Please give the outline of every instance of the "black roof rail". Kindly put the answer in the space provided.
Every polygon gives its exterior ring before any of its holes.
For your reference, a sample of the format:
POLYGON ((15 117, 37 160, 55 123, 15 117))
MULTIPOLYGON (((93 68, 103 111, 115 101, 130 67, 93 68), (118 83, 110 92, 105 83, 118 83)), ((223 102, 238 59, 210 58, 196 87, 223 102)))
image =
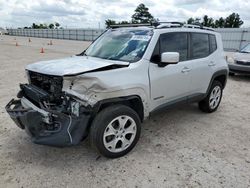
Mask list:
POLYGON ((172 28, 179 28, 183 26, 183 23, 179 22, 162 22, 155 28, 157 29, 172 28))
POLYGON ((215 31, 213 28, 202 26, 204 25, 198 24, 200 25, 196 24, 184 24, 183 27, 190 28, 194 28, 206 30, 215 31))
POLYGON ((109 28, 113 29, 117 28, 126 27, 144 27, 142 26, 149 27, 153 27, 157 29, 172 28, 179 28, 181 27, 186 28, 203 29, 203 30, 216 31, 212 28, 208 27, 204 27, 203 25, 199 24, 187 24, 180 22, 160 22, 156 21, 154 22, 148 23, 128 24, 118 24, 110 25, 109 28))
POLYGON ((180 25, 181 26, 185 23, 179 22, 156 22, 152 24, 159 24, 157 26, 161 25, 162 24, 167 24, 180 25))
POLYGON ((126 27, 139 27, 148 26, 152 26, 152 24, 150 23, 147 23, 143 24, 118 24, 110 25, 109 28, 113 29, 117 28, 126 27))

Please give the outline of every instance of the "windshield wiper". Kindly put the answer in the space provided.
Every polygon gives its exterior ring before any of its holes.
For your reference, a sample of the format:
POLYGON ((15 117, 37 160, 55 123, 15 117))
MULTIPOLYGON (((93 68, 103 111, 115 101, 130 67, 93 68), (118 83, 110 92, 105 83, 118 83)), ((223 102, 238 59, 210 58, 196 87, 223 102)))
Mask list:
POLYGON ((103 59, 112 60, 118 60, 118 59, 111 57, 107 57, 109 58, 105 58, 103 59))
POLYGON ((240 51, 240 53, 246 53, 246 54, 250 53, 250 52, 244 51, 240 51))
POLYGON ((86 55, 86 51, 85 49, 82 53, 78 54, 75 55, 77 56, 88 56, 86 55))

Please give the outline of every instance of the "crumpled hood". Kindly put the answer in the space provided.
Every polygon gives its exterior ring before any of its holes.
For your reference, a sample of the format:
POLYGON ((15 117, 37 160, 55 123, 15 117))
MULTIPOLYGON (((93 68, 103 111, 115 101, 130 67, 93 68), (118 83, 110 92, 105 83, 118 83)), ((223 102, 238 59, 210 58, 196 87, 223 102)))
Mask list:
POLYGON ((26 70, 32 71, 40 73, 49 75, 62 76, 73 75, 80 74, 86 72, 91 71, 109 66, 114 65, 119 65, 128 66, 129 62, 116 61, 97 58, 85 56, 74 56, 66 58, 39 62, 26 66, 26 70))
POLYGON ((250 53, 235 53, 234 55, 234 59, 237 61, 241 61, 250 62, 250 53))

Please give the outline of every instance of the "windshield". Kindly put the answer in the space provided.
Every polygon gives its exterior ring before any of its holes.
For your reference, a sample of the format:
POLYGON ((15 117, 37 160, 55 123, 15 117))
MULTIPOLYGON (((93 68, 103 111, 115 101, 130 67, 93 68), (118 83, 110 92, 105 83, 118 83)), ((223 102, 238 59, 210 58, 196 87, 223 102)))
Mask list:
POLYGON ((246 53, 250 53, 250 44, 246 45, 241 51, 241 52, 246 53))
POLYGON ((110 30, 105 33, 99 38, 86 50, 85 55, 104 59, 123 61, 131 62, 135 62, 141 59, 145 52, 149 42, 152 36, 152 30, 144 30, 140 29, 136 30, 135 29, 131 30, 127 29, 122 30, 121 29, 117 30, 110 30))

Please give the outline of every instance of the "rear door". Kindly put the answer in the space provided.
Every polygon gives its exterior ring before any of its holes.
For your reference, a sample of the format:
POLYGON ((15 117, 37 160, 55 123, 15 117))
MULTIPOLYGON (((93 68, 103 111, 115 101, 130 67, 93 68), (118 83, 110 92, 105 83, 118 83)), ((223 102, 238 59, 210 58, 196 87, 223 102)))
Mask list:
POLYGON ((215 36, 207 33, 198 33, 192 32, 194 33, 190 33, 190 40, 191 38, 190 44, 191 52, 190 63, 192 68, 191 81, 190 89, 192 94, 200 94, 206 92, 206 88, 207 89, 213 73, 214 71, 214 67, 216 62, 215 57, 213 54, 217 47, 216 46, 215 36))

